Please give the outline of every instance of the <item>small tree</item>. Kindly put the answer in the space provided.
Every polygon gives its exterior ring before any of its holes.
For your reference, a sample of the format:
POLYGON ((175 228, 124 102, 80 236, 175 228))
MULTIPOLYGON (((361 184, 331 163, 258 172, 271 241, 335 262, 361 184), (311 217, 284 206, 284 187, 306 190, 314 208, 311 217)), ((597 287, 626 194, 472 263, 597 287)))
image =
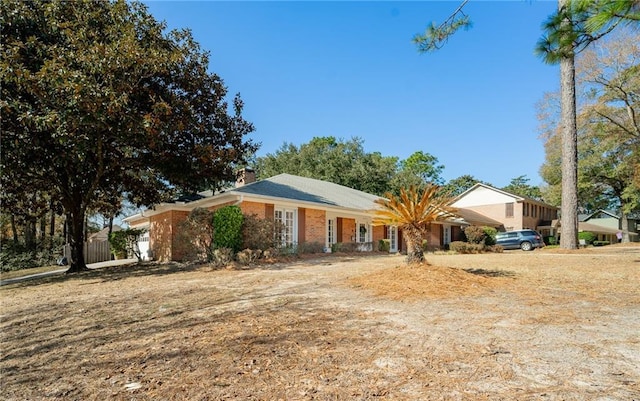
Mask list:
POLYGON ((282 223, 275 222, 274 219, 263 219, 254 214, 244 216, 242 227, 242 249, 264 250, 277 247, 274 233, 281 231, 282 223))
POLYGON ((210 262, 213 258, 213 212, 203 208, 195 208, 189 214, 186 220, 179 225, 177 241, 181 249, 181 253, 187 258, 203 259, 210 262))
POLYGON ((138 245, 139 238, 147 231, 144 229, 126 229, 113 232, 109 235, 109 243, 112 254, 118 258, 125 258, 133 254, 139 261, 141 258, 140 251, 138 245))
POLYGON ((454 209, 450 207, 451 197, 447 195, 442 195, 438 185, 427 184, 421 193, 415 186, 410 186, 409 190, 401 189, 398 197, 390 193, 385 194, 386 199, 379 199, 374 202, 381 207, 375 211, 374 225, 394 225, 401 229, 407 246, 407 263, 420 263, 424 261, 424 253, 422 245, 423 237, 432 222, 452 217, 454 209))

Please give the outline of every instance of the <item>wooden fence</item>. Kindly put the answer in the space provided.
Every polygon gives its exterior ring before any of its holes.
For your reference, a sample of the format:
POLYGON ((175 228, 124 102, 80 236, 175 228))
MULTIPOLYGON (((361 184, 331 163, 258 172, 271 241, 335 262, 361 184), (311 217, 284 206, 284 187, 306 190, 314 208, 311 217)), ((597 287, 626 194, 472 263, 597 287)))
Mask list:
MULTIPOLYGON (((89 264, 111 260, 111 254, 109 245, 109 241, 97 241, 93 242, 84 242, 84 251, 85 263, 89 264)), ((64 247, 64 256, 70 259, 70 245, 66 244, 64 247)))

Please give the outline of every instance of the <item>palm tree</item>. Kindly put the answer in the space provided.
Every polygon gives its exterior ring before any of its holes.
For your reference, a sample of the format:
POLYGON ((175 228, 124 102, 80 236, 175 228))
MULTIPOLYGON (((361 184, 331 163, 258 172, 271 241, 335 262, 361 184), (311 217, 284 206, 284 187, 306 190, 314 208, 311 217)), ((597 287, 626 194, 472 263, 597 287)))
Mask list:
POLYGON ((374 211, 373 225, 389 225, 396 226, 402 231, 404 239, 407 245, 407 263, 420 263, 424 261, 424 255, 422 245, 423 236, 428 230, 432 222, 442 220, 453 216, 454 208, 450 207, 451 197, 447 194, 442 194, 438 185, 429 184, 421 191, 412 185, 408 190, 400 189, 400 195, 396 196, 388 192, 383 199, 378 199, 375 203, 382 207, 374 211))

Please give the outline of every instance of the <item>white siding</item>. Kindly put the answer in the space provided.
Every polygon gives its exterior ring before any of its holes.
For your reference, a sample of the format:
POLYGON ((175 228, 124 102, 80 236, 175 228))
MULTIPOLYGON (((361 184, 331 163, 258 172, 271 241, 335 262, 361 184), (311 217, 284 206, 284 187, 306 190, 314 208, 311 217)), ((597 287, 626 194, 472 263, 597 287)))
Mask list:
POLYGON ((519 199, 484 187, 478 187, 453 203, 452 207, 469 207, 486 205, 497 204, 503 204, 515 202, 519 199))

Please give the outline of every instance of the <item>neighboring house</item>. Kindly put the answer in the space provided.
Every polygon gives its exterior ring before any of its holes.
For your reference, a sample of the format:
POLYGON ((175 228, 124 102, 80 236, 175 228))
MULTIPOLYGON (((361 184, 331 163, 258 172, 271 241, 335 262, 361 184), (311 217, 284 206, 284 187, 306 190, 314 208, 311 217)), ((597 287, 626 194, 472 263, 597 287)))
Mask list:
POLYGON ((452 202, 452 206, 459 209, 458 214, 462 216, 466 213, 474 213, 481 217, 477 223, 472 223, 478 225, 489 225, 497 228, 502 231, 509 231, 527 229, 535 229, 544 236, 550 236, 555 235, 552 224, 553 219, 557 219, 558 208, 540 201, 510 193, 482 183, 478 183, 455 198, 452 202), (482 218, 488 220, 482 223, 482 218))
MULTIPOLYGON (((328 251, 334 243, 357 243, 361 250, 375 250, 380 239, 390 239, 391 253, 405 249, 400 234, 394 226, 372 226, 374 203, 378 196, 329 182, 286 174, 282 174, 255 182, 255 171, 244 169, 235 187, 218 193, 204 192, 191 199, 158 205, 154 208, 124 219, 132 228, 146 228, 149 233, 148 244, 149 256, 161 261, 178 260, 182 257, 176 245, 176 235, 180 223, 184 221, 191 210, 199 207, 214 210, 227 205, 237 205, 245 215, 255 215, 260 218, 268 218, 280 222, 284 228, 282 233, 283 247, 304 243, 319 243, 328 251)), ((432 224, 426 239, 431 247, 437 247, 447 244, 459 236, 461 226, 470 224, 462 219, 451 219, 451 221, 432 224)))
POLYGON ((630 241, 640 241, 640 223, 639 219, 631 216, 627 217, 628 223, 628 232, 624 232, 622 226, 621 217, 612 211, 603 210, 599 210, 594 213, 579 216, 579 231, 590 231, 598 236, 597 240, 604 241, 608 241, 612 243, 618 242, 617 237, 617 233, 628 234, 630 241))
MULTIPOLYGON (((109 227, 106 227, 95 233, 90 234, 87 239, 87 242, 91 243, 95 242, 99 242, 108 241, 109 227)), ((117 225, 112 225, 112 232, 119 231, 123 229, 121 227, 117 225)))

